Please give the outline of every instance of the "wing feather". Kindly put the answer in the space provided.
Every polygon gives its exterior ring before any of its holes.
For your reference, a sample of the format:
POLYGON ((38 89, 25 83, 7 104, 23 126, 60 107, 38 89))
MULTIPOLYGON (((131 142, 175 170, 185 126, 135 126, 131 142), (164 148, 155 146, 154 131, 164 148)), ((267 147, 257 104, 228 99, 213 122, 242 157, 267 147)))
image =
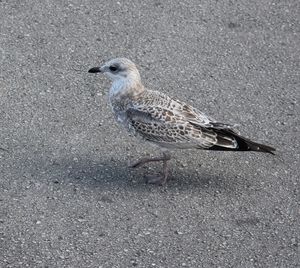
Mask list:
POLYGON ((191 106, 185 103, 171 98, 160 92, 147 90, 139 96, 132 99, 126 106, 125 112, 126 124, 130 130, 133 130, 135 134, 140 136, 146 140, 171 149, 178 148, 194 148, 216 150, 256 151, 272 153, 275 149, 269 146, 257 143, 241 136, 237 130, 232 125, 219 122, 207 116, 203 113, 191 106))
POLYGON ((127 110, 126 115, 128 121, 128 125, 133 129, 136 134, 151 142, 154 142, 164 146, 171 145, 176 148, 199 148, 208 149, 216 145, 217 146, 231 149, 236 148, 237 144, 233 135, 226 135, 222 132, 216 130, 227 129, 233 133, 238 134, 231 125, 220 123, 207 116, 203 113, 188 104, 172 99, 164 94, 156 91, 147 91, 147 95, 135 100, 127 110))

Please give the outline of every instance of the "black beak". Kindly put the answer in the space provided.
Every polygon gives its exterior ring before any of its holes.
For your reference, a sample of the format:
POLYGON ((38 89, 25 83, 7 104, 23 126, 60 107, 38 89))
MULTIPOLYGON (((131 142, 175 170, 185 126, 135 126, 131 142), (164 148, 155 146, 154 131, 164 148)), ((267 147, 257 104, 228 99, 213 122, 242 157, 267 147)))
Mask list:
POLYGON ((101 72, 100 67, 94 67, 88 70, 90 71, 87 72, 92 73, 97 73, 101 72))

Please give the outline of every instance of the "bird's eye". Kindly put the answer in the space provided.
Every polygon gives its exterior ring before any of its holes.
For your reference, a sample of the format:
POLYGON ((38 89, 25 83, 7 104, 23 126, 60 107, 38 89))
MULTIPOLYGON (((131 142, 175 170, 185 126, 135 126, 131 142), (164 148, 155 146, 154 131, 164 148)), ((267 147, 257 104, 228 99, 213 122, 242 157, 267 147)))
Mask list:
POLYGON ((114 72, 117 71, 118 68, 115 66, 111 66, 109 67, 110 71, 114 72))

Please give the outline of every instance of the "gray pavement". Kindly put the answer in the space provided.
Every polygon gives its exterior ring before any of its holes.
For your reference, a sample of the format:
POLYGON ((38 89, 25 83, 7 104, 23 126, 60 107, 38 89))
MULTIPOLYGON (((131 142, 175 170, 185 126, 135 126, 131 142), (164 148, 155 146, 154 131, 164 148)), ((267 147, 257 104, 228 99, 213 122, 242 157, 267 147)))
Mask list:
POLYGON ((252 1, 175 1, 171 0, 139 1, 28 1, 0 0, 0 131, 0 182, 0 267, 299 267, 299 181, 300 79, 299 58, 300 52, 299 1, 256 0, 252 1), (255 153, 241 153, 190 151, 177 152, 171 166, 171 179, 166 187, 146 185, 142 176, 160 167, 155 165, 132 171, 127 166, 129 162, 147 154, 155 154, 155 150, 137 142, 115 123, 107 101, 109 81, 103 77, 87 74, 89 68, 116 56, 124 56, 133 60, 139 66, 144 83, 150 88, 160 90, 190 103, 211 116, 228 123, 239 123, 241 133, 251 138, 274 146, 278 149, 277 156, 255 153))

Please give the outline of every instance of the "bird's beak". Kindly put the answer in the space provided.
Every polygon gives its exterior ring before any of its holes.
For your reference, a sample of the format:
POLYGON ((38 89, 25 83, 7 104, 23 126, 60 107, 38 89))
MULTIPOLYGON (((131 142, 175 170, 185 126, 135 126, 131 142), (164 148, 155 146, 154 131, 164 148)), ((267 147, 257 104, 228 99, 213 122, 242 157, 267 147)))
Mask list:
POLYGON ((92 73, 99 73, 100 72, 101 73, 102 72, 101 67, 94 67, 88 70, 90 71, 87 72, 92 73))

